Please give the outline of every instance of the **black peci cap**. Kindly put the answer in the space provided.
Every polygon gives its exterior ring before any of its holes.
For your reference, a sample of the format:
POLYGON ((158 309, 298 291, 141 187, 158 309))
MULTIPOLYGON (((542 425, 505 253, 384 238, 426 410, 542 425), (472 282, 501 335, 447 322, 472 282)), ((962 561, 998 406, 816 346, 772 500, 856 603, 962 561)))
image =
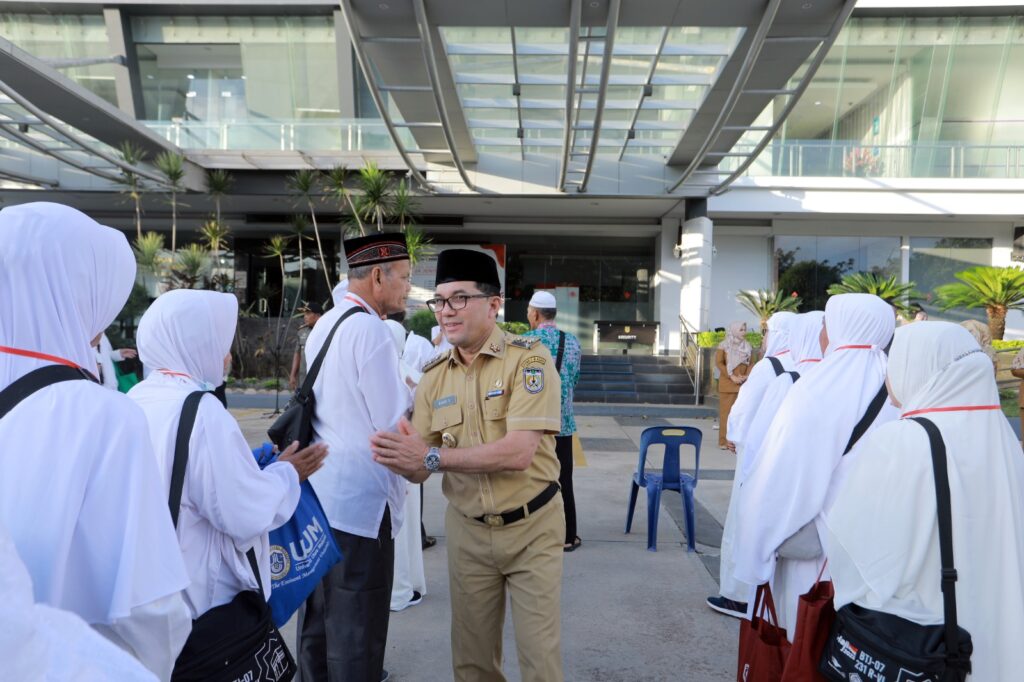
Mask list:
POLYGON ((484 252, 462 249, 448 249, 439 254, 437 264, 435 286, 454 281, 469 281, 491 285, 499 289, 501 288, 496 262, 491 256, 484 252))

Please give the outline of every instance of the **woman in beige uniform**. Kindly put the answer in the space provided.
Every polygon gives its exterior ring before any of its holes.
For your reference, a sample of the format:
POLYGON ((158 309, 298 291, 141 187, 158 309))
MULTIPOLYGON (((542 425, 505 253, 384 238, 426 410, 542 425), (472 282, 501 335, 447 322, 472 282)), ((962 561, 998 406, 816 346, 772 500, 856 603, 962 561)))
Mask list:
POLYGON ((740 387, 745 381, 752 365, 752 348, 745 338, 746 324, 742 322, 734 322, 729 326, 725 339, 718 347, 715 358, 715 364, 719 372, 718 392, 719 396, 719 448, 729 448, 727 424, 730 411, 736 400, 740 387))

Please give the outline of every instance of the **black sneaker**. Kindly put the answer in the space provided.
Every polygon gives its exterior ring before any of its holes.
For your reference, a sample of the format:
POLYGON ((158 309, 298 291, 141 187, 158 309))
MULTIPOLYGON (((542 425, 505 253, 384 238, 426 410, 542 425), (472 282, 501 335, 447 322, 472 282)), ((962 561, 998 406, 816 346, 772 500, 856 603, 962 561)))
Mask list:
POLYGON ((710 608, 720 613, 737 618, 745 618, 747 611, 747 603, 739 602, 720 596, 707 597, 706 603, 710 608))
POLYGON ((383 670, 382 673, 381 682, 388 682, 389 679, 390 681, 390 674, 387 670, 383 670))
POLYGON ((430 536, 424 536, 422 540, 422 549, 427 549, 433 547, 438 543, 436 537, 430 536))
POLYGON ((407 606, 413 606, 418 604, 423 600, 423 595, 419 592, 414 590, 413 595, 407 606))

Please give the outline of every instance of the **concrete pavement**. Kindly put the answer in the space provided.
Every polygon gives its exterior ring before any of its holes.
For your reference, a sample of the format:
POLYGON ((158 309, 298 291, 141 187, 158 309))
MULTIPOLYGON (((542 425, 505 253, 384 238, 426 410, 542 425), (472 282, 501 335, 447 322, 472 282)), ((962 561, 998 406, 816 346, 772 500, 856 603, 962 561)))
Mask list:
MULTIPOLYGON (((734 455, 718 450, 712 419, 667 417, 665 408, 652 408, 645 419, 643 406, 632 406, 617 416, 582 416, 577 419, 588 462, 574 471, 581 549, 566 555, 562 599, 562 648, 566 680, 574 682, 725 682, 735 679, 738 621, 714 613, 704 605, 704 598, 717 592, 717 552, 731 485, 734 455), (680 495, 669 491, 663 495, 659 523, 657 552, 646 552, 646 493, 639 493, 632 534, 623 534, 630 478, 636 466, 639 437, 644 428, 657 425, 695 426, 703 431, 705 444, 701 457, 701 477, 697 489, 697 553, 687 553, 683 531, 680 495)), ((449 600, 443 519, 444 505, 439 476, 427 481, 424 519, 428 532, 438 538, 438 545, 424 553, 428 591, 422 603, 391 616, 386 664, 393 682, 431 682, 451 679, 449 600)), ((233 409, 251 445, 262 443, 269 420, 262 409, 233 409)), ((506 618, 504 650, 505 670, 510 681, 520 679, 511 618, 506 618)), ((294 642, 294 623, 285 628, 286 639, 294 642)), ((660 466, 660 452, 654 452, 651 466, 660 466)), ((684 454, 684 466, 691 462, 684 454)))

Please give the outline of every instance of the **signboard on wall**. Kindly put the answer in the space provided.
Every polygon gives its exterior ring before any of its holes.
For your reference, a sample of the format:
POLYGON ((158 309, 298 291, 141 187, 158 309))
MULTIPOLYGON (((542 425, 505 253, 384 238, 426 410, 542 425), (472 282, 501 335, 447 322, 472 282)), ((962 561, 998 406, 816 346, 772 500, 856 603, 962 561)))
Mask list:
MULTIPOLYGON (((499 279, 503 292, 505 285, 506 250, 505 244, 430 244, 430 255, 423 256, 412 270, 411 277, 411 289, 408 300, 408 309, 413 312, 426 308, 426 301, 433 298, 438 256, 441 252, 451 249, 464 249, 486 253, 494 259, 497 265, 499 279)), ((504 317, 502 308, 500 316, 504 317)))

